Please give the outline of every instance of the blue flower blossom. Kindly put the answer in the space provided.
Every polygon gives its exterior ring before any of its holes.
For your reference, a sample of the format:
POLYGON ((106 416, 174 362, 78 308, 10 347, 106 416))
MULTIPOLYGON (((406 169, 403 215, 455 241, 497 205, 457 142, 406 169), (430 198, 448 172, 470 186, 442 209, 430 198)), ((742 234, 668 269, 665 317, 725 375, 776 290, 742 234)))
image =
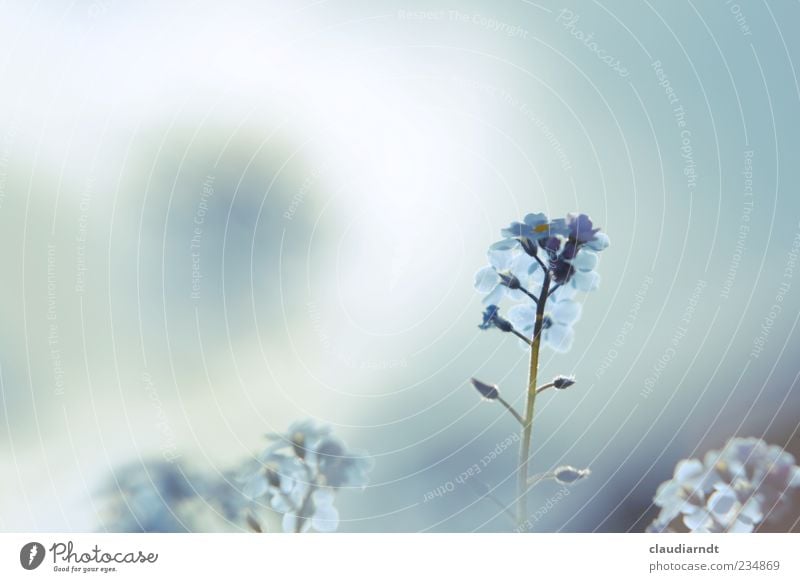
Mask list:
POLYGON ((585 214, 568 214, 566 218, 550 219, 543 213, 527 214, 522 222, 515 222, 501 231, 503 239, 491 245, 488 251, 488 264, 475 274, 475 289, 484 296, 482 301, 487 307, 481 325, 482 330, 497 327, 506 331, 517 330, 525 337, 532 338, 537 304, 543 303, 545 311, 543 323, 542 340, 545 345, 562 352, 570 350, 574 336, 573 325, 580 316, 580 305, 573 300, 574 291, 590 292, 598 288, 601 279, 596 270, 599 252, 608 247, 609 239, 585 214), (508 321, 499 317, 499 307, 504 300, 515 303, 508 311, 508 321), (548 297, 541 297, 546 280, 548 284, 548 297))
POLYGON ((550 222, 544 213, 527 214, 521 222, 512 222, 509 227, 502 229, 501 234, 506 238, 514 238, 525 239, 533 243, 537 243, 544 240, 552 236, 559 235, 566 236, 568 232, 567 224, 564 219, 558 219, 550 222))
POLYGON ((301 532, 312 528, 318 531, 334 531, 338 526, 338 513, 333 505, 336 491, 344 487, 365 487, 367 480, 367 474, 371 467, 371 461, 362 455, 348 451, 344 443, 333 435, 330 427, 309 421, 301 421, 291 425, 286 434, 268 435, 273 441, 243 475, 242 493, 254 502, 264 501, 267 506, 283 515, 282 524, 285 532, 301 532))
POLYGON ((482 301, 485 305, 498 305, 502 299, 507 297, 513 301, 522 301, 526 299, 526 294, 519 289, 534 290, 541 286, 543 279, 543 272, 534 258, 524 252, 519 242, 515 240, 504 240, 492 245, 488 251, 489 265, 480 269, 475 275, 474 286, 478 292, 485 295, 482 301), (517 282, 513 289, 508 283, 513 280, 517 282))
MULTIPOLYGON (((581 306, 573 297, 574 293, 567 288, 557 292, 549 299, 545 309, 542 333, 542 342, 558 352, 565 352, 570 349, 574 338, 573 325, 579 320, 581 313, 581 306)), ((514 306, 509 310, 508 317, 514 328, 527 337, 532 339, 536 317, 536 306, 528 304, 514 306)))
POLYGON ((795 463, 794 457, 777 446, 770 446, 761 439, 749 438, 735 438, 730 440, 722 450, 713 450, 706 454, 703 461, 696 459, 683 460, 676 465, 673 478, 659 486, 653 501, 662 509, 647 531, 665 531, 678 516, 689 531, 697 533, 722 532, 740 533, 753 531, 761 522, 779 517, 786 508, 789 490, 800 488, 800 468, 795 463))

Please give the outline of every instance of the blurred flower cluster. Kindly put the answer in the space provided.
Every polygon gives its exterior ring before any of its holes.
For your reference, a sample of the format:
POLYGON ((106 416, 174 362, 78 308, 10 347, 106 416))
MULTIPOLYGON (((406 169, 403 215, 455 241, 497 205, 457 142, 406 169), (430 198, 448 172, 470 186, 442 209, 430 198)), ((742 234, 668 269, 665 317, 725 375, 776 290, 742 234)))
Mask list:
POLYGON ((487 254, 489 264, 476 272, 474 285, 477 291, 484 295, 483 302, 486 307, 481 329, 496 327, 504 331, 512 331, 529 339, 533 337, 538 302, 546 302, 542 332, 542 342, 557 351, 566 352, 571 348, 574 334, 572 327, 581 315, 581 306, 575 299, 575 291, 592 291, 598 287, 600 278, 595 269, 598 262, 598 253, 609 246, 609 238, 595 226, 586 214, 569 214, 564 218, 549 220, 544 213, 527 214, 522 222, 515 222, 501 231, 502 239, 490 246, 487 254), (504 298, 516 304, 509 309, 507 318, 501 317, 499 305, 504 298), (547 289, 546 296, 542 297, 543 287, 547 289))
POLYGON ((800 487, 800 468, 796 465, 794 457, 779 447, 755 438, 733 438, 720 450, 709 451, 701 461, 697 459, 682 460, 676 466, 673 478, 659 486, 653 501, 662 509, 648 529, 649 533, 673 531, 673 522, 679 517, 686 528, 693 533, 726 532, 752 532, 760 523, 780 517, 789 504, 789 493, 800 487))
POLYGON ((293 423, 286 434, 268 435, 272 442, 244 472, 242 480, 242 492, 253 504, 248 520, 252 528, 261 531, 261 525, 256 515, 264 505, 283 515, 282 526, 285 532, 300 532, 312 529, 322 532, 336 531, 339 523, 339 514, 333 504, 337 490, 341 488, 363 488, 367 482, 367 473, 372 466, 368 457, 348 451, 343 442, 332 435, 330 427, 317 425, 311 420, 293 423))
POLYGON ((246 501, 232 486, 232 474, 222 474, 212 478, 177 463, 161 461, 148 461, 141 463, 132 463, 116 469, 98 493, 100 530, 119 532, 138 532, 155 533, 217 531, 231 529, 245 509, 246 501))
POLYGON ((303 532, 312 529, 322 532, 335 531, 339 523, 338 511, 334 505, 336 494, 341 488, 364 488, 372 462, 366 457, 349 451, 341 440, 335 437, 329 427, 306 420, 291 425, 286 433, 267 435, 271 442, 261 454, 242 468, 210 476, 174 463, 150 462, 129 465, 115 471, 112 480, 102 489, 101 528, 110 531, 139 532, 184 532, 236 530, 245 526, 259 532, 271 529, 267 524, 280 518, 284 532, 303 532))

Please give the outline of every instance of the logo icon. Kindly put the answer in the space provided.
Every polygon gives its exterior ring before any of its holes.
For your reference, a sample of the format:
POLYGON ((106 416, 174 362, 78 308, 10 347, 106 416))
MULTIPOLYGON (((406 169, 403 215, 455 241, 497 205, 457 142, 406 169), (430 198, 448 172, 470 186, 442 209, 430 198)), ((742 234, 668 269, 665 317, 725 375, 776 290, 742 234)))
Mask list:
POLYGON ((43 545, 37 542, 29 542, 23 546, 20 552, 20 562, 23 568, 27 570, 32 570, 41 565, 45 557, 45 549, 43 545))

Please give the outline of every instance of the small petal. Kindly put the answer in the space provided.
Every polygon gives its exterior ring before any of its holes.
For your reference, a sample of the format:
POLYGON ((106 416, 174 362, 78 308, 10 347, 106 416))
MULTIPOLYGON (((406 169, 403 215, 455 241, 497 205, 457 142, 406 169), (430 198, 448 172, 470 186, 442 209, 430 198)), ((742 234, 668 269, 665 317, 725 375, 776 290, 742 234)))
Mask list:
POLYGON ((609 237, 605 233, 601 232, 595 233, 594 239, 590 241, 585 244, 586 248, 596 251, 602 251, 606 249, 610 244, 609 237))
POLYGON ((298 517, 291 513, 285 513, 282 519, 282 528, 284 532, 288 533, 292 533, 296 532, 297 524, 298 517))
POLYGON ((700 529, 707 529, 714 523, 710 514, 706 509, 683 515, 683 521, 687 528, 694 531, 700 529))
POLYGON ((487 266, 482 268, 475 273, 474 286, 477 291, 483 294, 490 293, 494 288, 500 282, 500 278, 494 268, 487 266))
POLYGON ((564 353, 571 349, 574 338, 574 332, 572 328, 568 326, 560 324, 555 324, 543 331, 542 338, 550 348, 558 352, 564 353))
POLYGON ((702 474, 703 470, 704 470, 703 463, 696 459, 689 459, 685 460, 682 460, 677 463, 674 473, 674 479, 679 483, 683 483, 690 479, 695 478, 702 474))
POLYGON ((600 276, 594 271, 585 272, 583 271, 576 271, 571 280, 573 286, 578 290, 586 292, 592 291, 598 288, 600 281, 600 276))
POLYGON ((532 335, 536 317, 536 310, 534 306, 527 304, 513 306, 508 312, 508 319, 517 330, 527 336, 531 336, 532 335))
POLYGON ((319 532, 333 532, 338 528, 339 522, 339 514, 337 509, 332 505, 322 505, 317 507, 312 517, 311 524, 312 527, 319 532))
POLYGON ((243 495, 249 499, 254 500, 266 494, 268 489, 268 484, 266 478, 259 474, 256 474, 243 485, 242 490, 243 495))
POLYGON ((501 284, 497 284, 493 290, 487 295, 482 299, 482 304, 487 305, 498 305, 501 301, 507 294, 508 288, 501 284))
POLYGON ((579 271, 591 271, 598 265, 598 255, 595 253, 585 249, 581 249, 575 258, 569 261, 573 268, 579 271))
POLYGON ((580 318, 582 310, 581 304, 576 301, 566 299, 554 302, 550 312, 551 317, 558 322, 566 325, 570 325, 576 322, 580 318))

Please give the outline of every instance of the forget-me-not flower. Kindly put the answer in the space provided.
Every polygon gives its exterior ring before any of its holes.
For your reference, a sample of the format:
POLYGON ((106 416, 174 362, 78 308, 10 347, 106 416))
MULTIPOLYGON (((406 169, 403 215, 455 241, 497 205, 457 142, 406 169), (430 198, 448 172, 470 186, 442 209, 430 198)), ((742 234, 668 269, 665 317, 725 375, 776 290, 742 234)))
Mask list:
POLYGON ((755 438, 735 438, 730 440, 722 450, 713 450, 706 454, 703 460, 691 459, 679 462, 676 466, 673 478, 659 486, 653 501, 662 509, 647 531, 665 531, 678 516, 689 531, 698 533, 719 532, 751 532, 762 522, 778 516, 785 510, 789 497, 787 493, 800 487, 800 468, 795 463, 794 457, 780 448, 755 438))

